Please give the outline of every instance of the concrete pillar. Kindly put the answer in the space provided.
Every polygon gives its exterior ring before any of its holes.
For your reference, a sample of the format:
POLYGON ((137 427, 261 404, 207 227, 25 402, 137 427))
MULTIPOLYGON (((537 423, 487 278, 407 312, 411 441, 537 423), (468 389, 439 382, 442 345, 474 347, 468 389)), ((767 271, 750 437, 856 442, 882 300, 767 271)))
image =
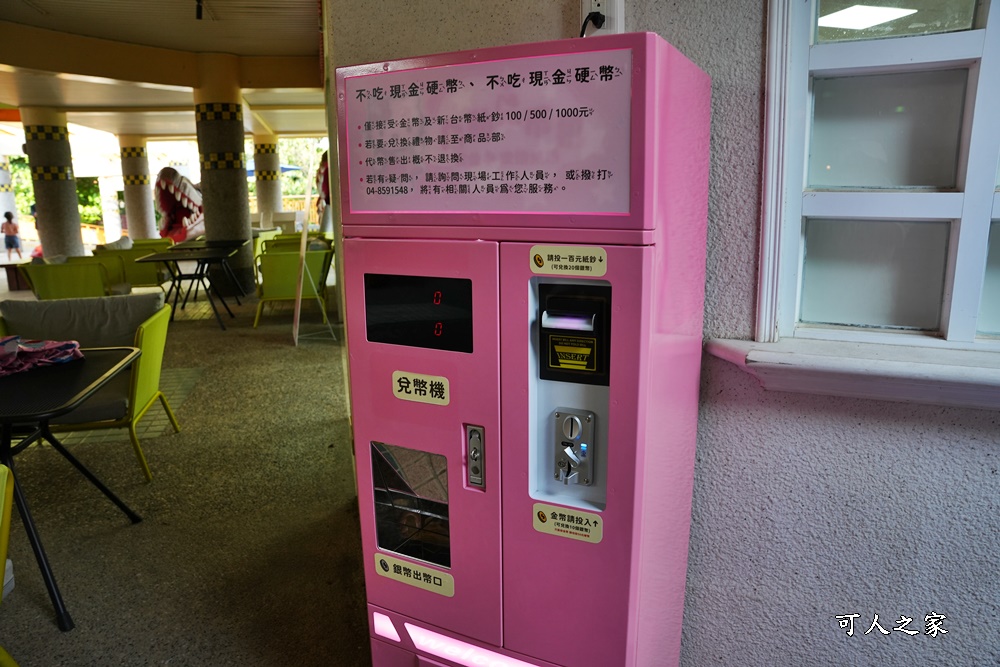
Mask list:
POLYGON ((254 157, 257 200, 257 206, 259 213, 283 211, 282 193, 280 174, 280 157, 277 147, 277 137, 273 135, 266 135, 254 134, 254 157))
POLYGON ((0 156, 0 221, 2 221, 4 212, 8 211, 14 214, 15 221, 18 221, 18 215, 10 168, 9 156, 0 156))
POLYGON ((36 207, 36 224, 44 255, 50 257, 55 255, 80 256, 85 254, 82 236, 78 201, 65 113, 54 109, 37 107, 21 107, 20 112, 25 134, 25 148, 29 161, 36 207))
MULTIPOLYGON (((206 238, 210 240, 251 239, 246 166, 243 151, 244 131, 238 57, 226 54, 203 53, 198 56, 200 86, 193 92, 196 109, 196 126, 201 166, 201 183, 206 238)), ((250 291, 254 285, 252 244, 247 244, 229 262, 244 289, 250 291)), ((217 283, 222 290, 228 282, 221 277, 217 283)))
POLYGON ((126 219, 130 238, 134 239, 150 239, 159 237, 155 219, 154 206, 146 142, 145 137, 133 135, 119 135, 119 139, 126 219))

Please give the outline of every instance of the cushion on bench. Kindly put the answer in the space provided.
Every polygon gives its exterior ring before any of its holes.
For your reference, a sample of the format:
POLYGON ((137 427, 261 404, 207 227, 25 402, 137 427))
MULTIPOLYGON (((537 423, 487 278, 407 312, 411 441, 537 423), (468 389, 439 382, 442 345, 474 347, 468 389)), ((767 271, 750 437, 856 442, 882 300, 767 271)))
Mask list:
POLYGON ((49 340, 77 340, 82 347, 132 346, 134 342, 136 331, 143 322, 164 306, 164 295, 161 291, 141 294, 41 301, 19 301, 11 300, 0 302, 0 315, 4 318, 8 332, 30 339, 49 340))

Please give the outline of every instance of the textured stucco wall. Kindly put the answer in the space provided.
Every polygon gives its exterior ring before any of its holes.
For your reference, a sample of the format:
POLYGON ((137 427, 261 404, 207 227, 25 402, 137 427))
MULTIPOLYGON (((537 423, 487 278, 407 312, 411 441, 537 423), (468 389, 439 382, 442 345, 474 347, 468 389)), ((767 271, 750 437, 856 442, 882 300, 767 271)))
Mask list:
POLYGON ((331 47, 337 66, 494 46, 559 39, 575 36, 579 30, 579 3, 575 0, 513 0, 501 3, 470 2, 466 0, 328 0, 328 15, 332 39, 331 47))
MULTIPOLYGON (((932 665, 963 666, 1000 664, 1000 413, 764 392, 753 379, 728 363, 705 356, 681 664, 687 667, 853 665, 932 665), (933 611, 947 615, 948 634, 933 638, 923 634, 923 616, 933 611), (839 628, 835 615, 859 613, 853 638, 839 628), (917 637, 892 631, 901 615, 912 617, 917 637), (875 613, 891 635, 865 634, 875 613)), ((713 121, 705 327, 707 336, 750 338, 753 330, 760 195, 762 102, 765 23, 764 0, 628 0, 626 29, 658 32, 713 77, 713 121)), ((431 18, 422 12, 431 4, 369 1, 346 6, 351 22, 333 26, 339 62, 344 63, 572 36, 577 29, 576 2, 519 2, 503 9, 478 9, 479 4, 448 1, 431 18)))

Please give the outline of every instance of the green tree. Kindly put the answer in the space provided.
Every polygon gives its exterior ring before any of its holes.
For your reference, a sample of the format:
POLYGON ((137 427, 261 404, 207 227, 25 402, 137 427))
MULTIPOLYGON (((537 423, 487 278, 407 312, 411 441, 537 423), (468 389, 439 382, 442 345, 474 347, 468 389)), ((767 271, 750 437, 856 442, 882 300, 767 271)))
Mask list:
POLYGON ((34 194, 27 157, 23 156, 10 156, 10 168, 18 215, 20 219, 30 219, 30 208, 34 201, 34 194))
POLYGON ((82 223, 103 225, 103 214, 101 198, 98 180, 96 177, 76 178, 76 186, 79 205, 80 217, 82 223))
MULTIPOLYGON (((35 198, 28 160, 27 156, 11 156, 10 161, 12 181, 18 215, 21 219, 30 219, 30 206, 35 202, 35 198)), ((92 224, 102 224, 103 216, 101 197, 97 178, 77 178, 76 183, 81 222, 92 224)))

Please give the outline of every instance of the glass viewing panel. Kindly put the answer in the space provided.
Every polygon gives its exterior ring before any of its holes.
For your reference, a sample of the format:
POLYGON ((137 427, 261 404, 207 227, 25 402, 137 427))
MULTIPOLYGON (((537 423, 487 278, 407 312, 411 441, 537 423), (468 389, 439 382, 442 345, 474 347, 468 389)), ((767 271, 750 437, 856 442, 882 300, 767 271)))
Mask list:
POLYGON ((912 188, 954 189, 968 70, 960 69, 909 73, 829 78, 816 78, 812 81, 814 110, 808 169, 808 187, 816 189, 833 188, 912 188))
POLYGON ((863 40, 969 30, 974 24, 977 0, 819 0, 816 42, 863 40))
POLYGON ((471 353, 473 349, 472 280, 466 279, 378 274, 364 274, 364 286, 367 337, 368 341, 416 347, 471 353))
POLYGON ((950 222, 912 222, 824 219, 813 218, 805 221, 805 251, 801 295, 800 322, 807 323, 923 330, 939 330, 950 222))
POLYGON ((989 239, 987 265, 985 275, 983 291, 978 323, 979 333, 991 335, 1000 335, 1000 221, 992 221, 989 239))
POLYGON ((378 548, 443 567, 450 567, 450 547, 447 462, 446 456, 372 441, 371 450, 377 542, 378 548))

